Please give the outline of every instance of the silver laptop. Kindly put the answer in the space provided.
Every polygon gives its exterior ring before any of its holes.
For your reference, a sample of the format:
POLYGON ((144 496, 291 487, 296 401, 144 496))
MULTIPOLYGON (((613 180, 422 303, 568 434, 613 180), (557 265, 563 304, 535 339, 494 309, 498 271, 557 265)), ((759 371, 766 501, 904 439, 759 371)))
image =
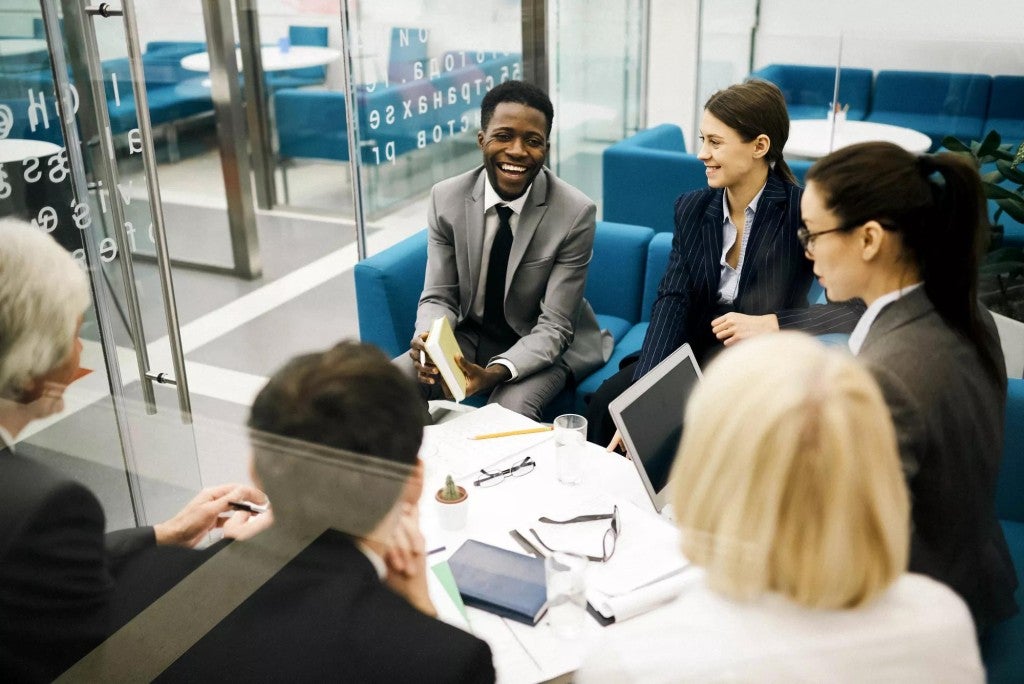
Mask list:
POLYGON ((629 457, 634 464, 656 510, 661 514, 666 504, 666 488, 671 468, 682 434, 684 409, 690 393, 703 377, 689 344, 684 344, 609 404, 609 412, 623 439, 629 457))

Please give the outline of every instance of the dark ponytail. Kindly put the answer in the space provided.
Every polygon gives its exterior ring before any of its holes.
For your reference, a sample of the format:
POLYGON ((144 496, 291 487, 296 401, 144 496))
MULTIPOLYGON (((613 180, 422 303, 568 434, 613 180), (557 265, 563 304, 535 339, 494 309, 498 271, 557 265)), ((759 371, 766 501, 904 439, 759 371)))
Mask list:
POLYGON ((978 268, 989 235, 984 199, 977 171, 969 162, 951 153, 916 156, 891 143, 872 142, 848 146, 823 158, 808 170, 807 183, 814 182, 826 199, 826 206, 846 224, 877 220, 885 228, 899 233, 910 258, 919 270, 925 292, 944 321, 973 344, 988 372, 998 380, 1006 371, 991 350, 991 337, 983 322, 977 299, 978 268))
POLYGON ((770 146, 765 158, 772 172, 784 181, 796 186, 798 182, 783 157, 783 150, 788 139, 790 121, 784 98, 778 86, 767 81, 756 79, 751 79, 714 93, 705 104, 705 109, 720 121, 737 132, 744 142, 749 142, 763 134, 769 138, 770 146))

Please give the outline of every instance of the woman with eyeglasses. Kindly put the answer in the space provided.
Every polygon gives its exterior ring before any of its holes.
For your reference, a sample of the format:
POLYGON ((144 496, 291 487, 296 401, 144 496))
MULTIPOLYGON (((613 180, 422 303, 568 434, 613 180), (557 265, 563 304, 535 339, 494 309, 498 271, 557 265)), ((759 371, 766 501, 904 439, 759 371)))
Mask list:
POLYGON ((588 440, 603 444, 619 441, 607 409, 610 402, 684 343, 689 343, 702 364, 722 347, 765 332, 789 328, 814 333, 850 332, 863 310, 861 303, 808 306, 807 297, 813 278, 797 236, 801 190, 782 153, 789 134, 789 119, 782 91, 768 81, 752 80, 716 92, 707 100, 701 121, 698 157, 705 165, 708 187, 681 195, 675 205, 675 227, 670 258, 651 312, 650 323, 640 354, 624 361, 621 371, 604 382, 591 398, 588 411, 588 440))
POLYGON ((831 298, 861 297, 869 306, 850 337, 850 349, 866 364, 882 388, 899 436, 900 452, 913 503, 913 529, 910 568, 949 584, 968 603, 979 631, 1017 612, 1013 596, 1017 581, 1001 527, 995 517, 995 487, 1001 459, 1007 381, 1004 361, 993 319, 976 299, 979 260, 988 235, 978 173, 968 162, 950 153, 916 156, 890 143, 866 143, 843 148, 821 159, 810 169, 802 202, 803 240, 817 276, 831 298))
POLYGON ((805 334, 786 332, 750 340, 717 356, 687 404, 683 437, 671 476, 671 494, 683 552, 693 565, 676 600, 615 627, 584 662, 575 682, 639 682, 982 682, 985 678, 969 610, 952 590, 928 577, 907 572, 911 508, 900 465, 896 436, 884 398, 869 372, 845 351, 825 346, 805 334))

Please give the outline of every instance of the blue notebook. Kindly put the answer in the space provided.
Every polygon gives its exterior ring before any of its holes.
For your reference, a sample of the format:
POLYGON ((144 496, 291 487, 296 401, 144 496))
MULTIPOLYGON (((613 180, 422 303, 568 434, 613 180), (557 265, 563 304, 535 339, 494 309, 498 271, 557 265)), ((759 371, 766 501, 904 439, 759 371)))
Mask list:
POLYGON ((468 540, 449 558, 448 563, 459 591, 466 604, 534 626, 544 614, 546 594, 544 560, 511 551, 473 540, 468 540))

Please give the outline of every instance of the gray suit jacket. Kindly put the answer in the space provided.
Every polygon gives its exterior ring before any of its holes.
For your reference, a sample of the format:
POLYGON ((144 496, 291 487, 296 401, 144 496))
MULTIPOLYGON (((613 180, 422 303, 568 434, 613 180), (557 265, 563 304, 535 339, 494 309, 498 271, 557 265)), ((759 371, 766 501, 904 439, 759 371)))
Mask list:
MULTIPOLYGON (((995 489, 1002 453, 1006 379, 995 380, 986 372, 972 344, 946 325, 921 287, 883 309, 869 331, 859 354, 880 384, 892 414, 912 500, 913 529, 910 570, 932 576, 952 587, 967 603, 980 629, 1017 612, 1013 594, 1017 582, 1003 533, 994 513, 995 489)), ((990 334, 990 345, 1002 367, 1002 356, 992 318, 983 311, 990 334)))
MULTIPOLYGON (((602 334, 593 311, 583 296, 594 239, 596 207, 590 199, 545 168, 536 176, 518 223, 507 269, 505 303, 506 319, 520 339, 501 356, 514 364, 521 378, 550 366, 561 356, 578 379, 603 364, 602 334)), ((479 282, 483 255, 485 173, 482 166, 436 184, 432 190, 428 218, 428 259, 424 286, 417 310, 416 331, 428 331, 433 320, 444 314, 455 327, 469 317, 479 282)))

